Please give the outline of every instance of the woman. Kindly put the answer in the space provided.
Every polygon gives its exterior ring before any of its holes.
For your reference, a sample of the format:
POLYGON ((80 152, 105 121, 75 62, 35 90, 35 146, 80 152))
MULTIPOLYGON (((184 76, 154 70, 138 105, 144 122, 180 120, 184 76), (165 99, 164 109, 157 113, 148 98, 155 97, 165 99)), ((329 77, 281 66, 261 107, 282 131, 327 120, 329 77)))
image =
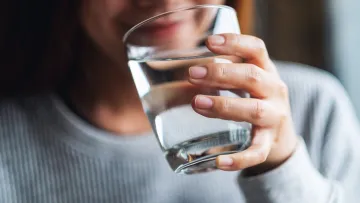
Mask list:
POLYGON ((170 170, 159 149, 143 111, 126 64, 126 58, 121 39, 126 30, 142 20, 161 12, 181 7, 207 3, 215 4, 232 3, 221 0, 164 0, 160 1, 142 0, 59 0, 16 3, 10 0, 3 4, 3 28, 0 35, 2 53, 0 62, 2 70, 0 88, 3 95, 0 106, 0 202, 240 202, 355 202, 357 198, 355 191, 359 185, 359 149, 355 144, 360 140, 358 122, 348 98, 343 89, 334 78, 323 72, 296 64, 273 62, 269 59, 264 43, 255 37, 230 34, 212 36, 207 39, 207 45, 214 53, 240 56, 246 59, 246 63, 221 65, 207 64, 203 67, 189 67, 190 82, 196 85, 214 86, 220 79, 225 87, 233 86, 251 92, 253 98, 248 100, 200 95, 195 96, 193 107, 196 112, 205 116, 253 123, 254 128, 252 146, 246 151, 217 158, 217 167, 223 171, 192 176, 178 176, 170 170), (219 68, 226 72, 231 69, 233 74, 218 76, 219 68))

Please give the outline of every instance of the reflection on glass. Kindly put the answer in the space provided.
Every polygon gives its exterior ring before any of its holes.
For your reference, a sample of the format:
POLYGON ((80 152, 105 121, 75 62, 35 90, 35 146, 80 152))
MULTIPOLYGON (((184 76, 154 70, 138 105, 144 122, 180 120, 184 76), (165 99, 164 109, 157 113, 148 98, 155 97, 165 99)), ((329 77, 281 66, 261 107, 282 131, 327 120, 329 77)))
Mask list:
POLYGON ((251 124, 244 122, 235 122, 218 119, 207 118, 196 113, 191 106, 192 99, 199 94, 245 97, 249 95, 238 90, 236 95, 228 91, 192 85, 187 80, 189 66, 212 63, 226 63, 239 62, 240 58, 225 56, 217 56, 207 49, 205 41, 209 35, 224 33, 240 33, 235 11, 227 6, 214 6, 206 5, 165 13, 145 21, 131 29, 124 37, 129 60, 129 66, 144 109, 152 125, 153 129, 170 165, 175 172, 189 174, 213 170, 215 166, 214 161, 217 155, 232 153, 243 150, 250 145, 251 124))

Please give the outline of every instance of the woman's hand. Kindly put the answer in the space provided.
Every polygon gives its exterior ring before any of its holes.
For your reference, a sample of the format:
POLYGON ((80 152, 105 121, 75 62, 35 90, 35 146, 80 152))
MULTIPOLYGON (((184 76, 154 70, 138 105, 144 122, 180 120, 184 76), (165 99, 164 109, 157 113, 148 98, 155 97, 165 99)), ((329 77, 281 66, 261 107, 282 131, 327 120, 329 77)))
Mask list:
POLYGON ((192 102, 193 107, 196 112, 207 117, 238 121, 245 121, 253 124, 253 138, 251 146, 246 150, 238 153, 227 155, 222 155, 217 158, 217 168, 230 171, 245 169, 246 175, 253 175, 265 172, 278 166, 290 157, 295 149, 297 142, 297 137, 294 131, 291 115, 287 87, 281 79, 278 74, 275 66, 269 57, 264 42, 256 37, 243 35, 231 34, 223 34, 209 37, 207 41, 208 48, 213 52, 220 55, 236 56, 242 58, 247 63, 235 63, 231 64, 211 63, 202 67, 194 66, 189 69, 190 77, 189 81, 193 84, 203 86, 234 90, 238 89, 248 91, 252 98, 230 98, 219 96, 215 96, 197 95, 192 102))

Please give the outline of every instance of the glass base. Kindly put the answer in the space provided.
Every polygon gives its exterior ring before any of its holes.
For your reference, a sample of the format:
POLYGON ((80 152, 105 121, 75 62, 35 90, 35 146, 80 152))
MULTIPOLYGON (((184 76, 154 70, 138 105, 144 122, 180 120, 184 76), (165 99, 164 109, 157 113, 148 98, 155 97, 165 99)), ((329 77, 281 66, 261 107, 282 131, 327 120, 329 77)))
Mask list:
POLYGON ((251 143, 250 129, 246 129, 242 128, 235 131, 220 132, 204 136, 188 141, 182 143, 177 145, 166 151, 166 158, 169 163, 171 167, 176 173, 185 174, 192 174, 212 171, 216 169, 215 161, 217 156, 226 154, 230 154, 242 151, 249 147, 251 143))

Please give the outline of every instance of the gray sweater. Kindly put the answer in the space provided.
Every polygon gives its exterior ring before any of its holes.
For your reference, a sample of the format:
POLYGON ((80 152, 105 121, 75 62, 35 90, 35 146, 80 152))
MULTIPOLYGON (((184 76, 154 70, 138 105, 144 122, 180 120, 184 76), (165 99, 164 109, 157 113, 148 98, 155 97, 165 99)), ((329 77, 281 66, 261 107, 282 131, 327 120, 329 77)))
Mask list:
POLYGON ((140 202, 153 203, 236 203, 252 202, 267 203, 314 203, 337 202, 345 203, 360 202, 360 146, 360 132, 358 122, 351 104, 343 88, 332 76, 321 71, 300 65, 283 63, 277 63, 280 74, 289 87, 292 110, 295 127, 301 141, 292 157, 279 167, 267 173, 248 178, 243 177, 240 172, 227 172, 219 171, 197 175, 177 175, 171 171, 153 135, 131 136, 117 136, 93 127, 79 118, 67 108, 60 99, 53 95, 44 95, 18 99, 8 99, 0 102, 0 203, 76 203, 80 202, 93 203, 136 203, 140 202))

